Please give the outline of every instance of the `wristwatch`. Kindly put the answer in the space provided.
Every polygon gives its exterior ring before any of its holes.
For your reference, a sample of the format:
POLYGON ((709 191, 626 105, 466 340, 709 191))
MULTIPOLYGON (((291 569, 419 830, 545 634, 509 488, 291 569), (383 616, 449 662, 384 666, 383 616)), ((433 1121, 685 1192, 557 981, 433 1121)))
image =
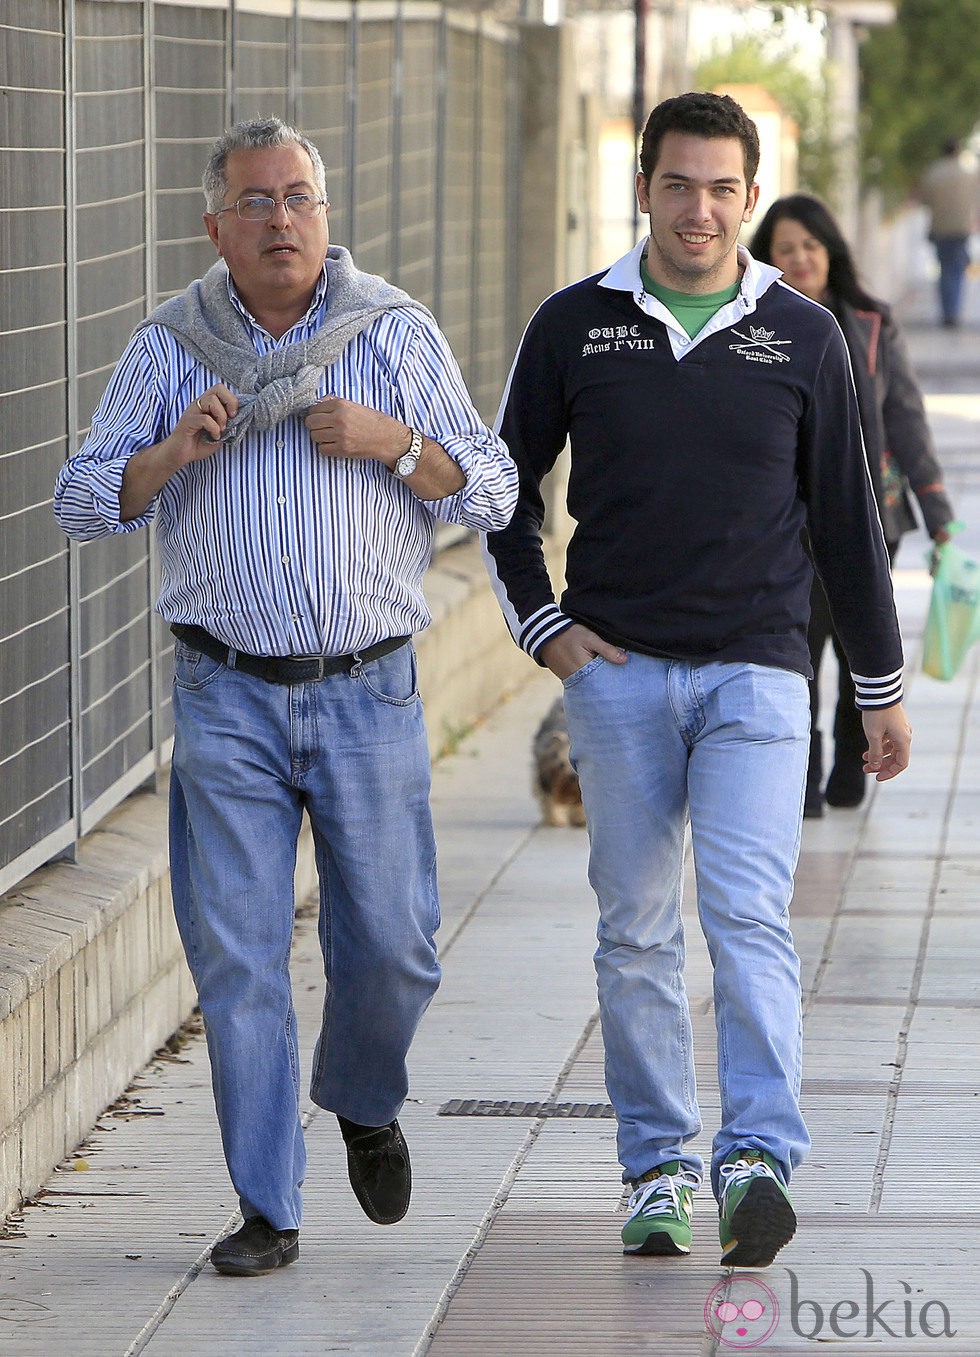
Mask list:
POLYGON ((400 456, 394 464, 393 471, 398 477, 404 479, 410 476, 415 472, 422 452, 423 440, 422 434, 418 430, 410 428, 411 440, 408 450, 400 456))

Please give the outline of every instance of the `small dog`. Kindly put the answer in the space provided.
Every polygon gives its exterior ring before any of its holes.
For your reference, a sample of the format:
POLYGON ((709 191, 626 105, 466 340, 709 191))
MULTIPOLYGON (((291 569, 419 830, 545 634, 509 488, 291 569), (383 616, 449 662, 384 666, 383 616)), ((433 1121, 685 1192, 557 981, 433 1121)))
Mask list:
POLYGON ((542 809, 544 823, 553 826, 584 826, 586 822, 578 778, 570 761, 570 742, 562 700, 560 696, 545 715, 535 735, 533 745, 533 789, 542 809))

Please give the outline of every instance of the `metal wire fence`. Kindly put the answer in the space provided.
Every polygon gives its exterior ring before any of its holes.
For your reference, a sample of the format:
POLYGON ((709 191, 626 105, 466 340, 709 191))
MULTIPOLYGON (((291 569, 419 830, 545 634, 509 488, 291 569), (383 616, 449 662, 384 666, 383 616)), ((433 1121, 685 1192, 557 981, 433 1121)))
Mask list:
POLYGON ((60 464, 77 446, 130 332, 151 306, 205 272, 214 255, 202 228, 200 178, 209 145, 230 121, 274 113, 298 125, 316 141, 327 165, 332 239, 350 246, 360 267, 384 274, 436 311, 480 408, 490 418, 512 352, 517 325, 511 232, 516 212, 516 34, 496 21, 433 4, 357 0, 3 0, 0 33, 0 893, 73 843, 168 759, 171 733, 169 633, 153 612, 158 572, 151 534, 134 534, 104 542, 67 544, 51 513, 52 486, 60 464))

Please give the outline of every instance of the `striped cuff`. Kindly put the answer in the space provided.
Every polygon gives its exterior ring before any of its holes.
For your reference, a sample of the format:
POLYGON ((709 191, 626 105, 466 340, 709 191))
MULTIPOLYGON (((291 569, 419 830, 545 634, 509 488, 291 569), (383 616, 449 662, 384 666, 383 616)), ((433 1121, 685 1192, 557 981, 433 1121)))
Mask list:
POLYGON ((900 669, 888 675, 877 677, 862 676, 852 673, 851 677, 854 683, 856 704, 858 708, 886 708, 901 702, 903 698, 902 670, 900 669))
POLYGON ((542 646, 574 624, 572 619, 563 614, 556 603, 550 603, 535 613, 524 622, 520 635, 519 644, 539 665, 543 663, 539 657, 539 652, 542 646))

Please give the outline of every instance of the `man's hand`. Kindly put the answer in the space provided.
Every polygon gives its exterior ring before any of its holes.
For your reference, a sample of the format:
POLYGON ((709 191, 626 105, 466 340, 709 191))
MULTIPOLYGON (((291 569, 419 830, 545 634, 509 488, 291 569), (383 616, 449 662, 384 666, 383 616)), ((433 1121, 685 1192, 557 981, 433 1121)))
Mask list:
MULTIPOLYGON (((376 459, 393 471, 397 460, 410 449, 410 426, 378 410, 329 394, 314 405, 306 416, 305 423, 320 453, 325 456, 353 460, 376 459)), ((441 500, 466 486, 466 476, 453 458, 433 439, 423 436, 422 453, 416 469, 404 482, 421 501, 441 500)))
POLYGON ((175 473, 192 462, 212 456, 221 445, 220 440, 229 420, 238 410, 238 398, 224 384, 218 383, 207 390, 187 407, 170 434, 159 443, 136 453, 126 462, 120 493, 120 522, 127 522, 141 516, 154 498, 175 473))
POLYGON ((582 668, 598 655, 615 664, 624 664, 628 658, 626 650, 606 642, 584 625, 576 623, 549 641, 542 647, 540 654, 545 664, 558 678, 563 680, 582 668))
POLYGON ((903 771, 909 764, 912 730, 901 703, 883 710, 863 708, 862 719, 864 730, 870 745, 864 756, 864 771, 868 774, 874 774, 877 781, 882 782, 891 779, 903 771))
POLYGON ((208 389, 187 408, 170 435, 170 441, 175 448, 180 447, 180 452, 186 462, 201 460, 213 454, 231 418, 238 412, 238 397, 224 385, 219 383, 208 389))
POLYGON ((305 424, 322 455, 355 460, 375 459, 392 468, 400 456, 409 448, 409 431, 406 425, 381 411, 330 394, 314 405, 305 418, 305 424))

